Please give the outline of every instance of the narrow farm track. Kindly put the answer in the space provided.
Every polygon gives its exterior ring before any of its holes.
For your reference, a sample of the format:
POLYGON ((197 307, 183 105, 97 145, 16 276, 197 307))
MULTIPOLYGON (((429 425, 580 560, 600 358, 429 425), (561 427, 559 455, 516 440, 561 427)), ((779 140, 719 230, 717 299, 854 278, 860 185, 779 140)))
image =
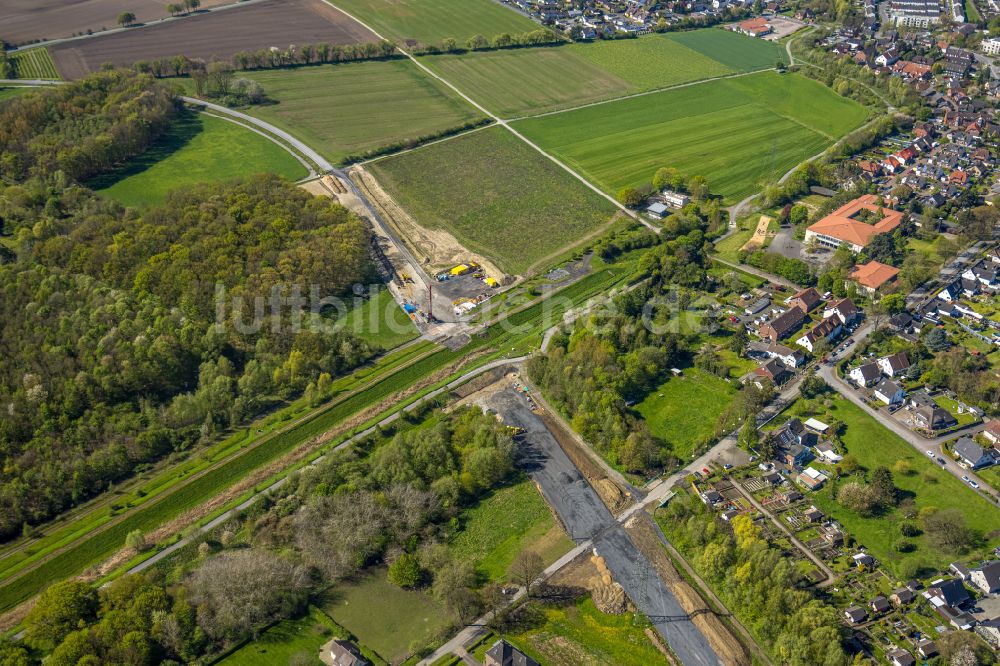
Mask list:
MULTIPOLYGON (((411 61, 427 75, 437 80, 449 88, 469 104, 507 130, 523 142, 564 170, 588 188, 610 202, 616 207, 631 218, 657 233, 661 232, 660 228, 643 219, 637 214, 598 188, 568 165, 553 156, 512 127, 507 121, 481 105, 452 83, 427 67, 409 52, 397 46, 397 50, 411 61)), ((380 39, 387 39, 371 26, 329 0, 325 1, 369 30, 380 39)))

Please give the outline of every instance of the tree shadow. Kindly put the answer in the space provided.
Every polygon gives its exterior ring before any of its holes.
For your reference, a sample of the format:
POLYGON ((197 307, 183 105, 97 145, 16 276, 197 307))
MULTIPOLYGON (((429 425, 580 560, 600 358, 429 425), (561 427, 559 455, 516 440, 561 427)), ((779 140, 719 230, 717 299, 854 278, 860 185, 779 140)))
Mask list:
POLYGON ((165 133, 145 152, 133 158, 115 170, 89 180, 85 185, 94 190, 101 190, 112 186, 125 179, 142 173, 173 154, 181 150, 196 136, 204 130, 202 121, 194 111, 182 110, 165 133))

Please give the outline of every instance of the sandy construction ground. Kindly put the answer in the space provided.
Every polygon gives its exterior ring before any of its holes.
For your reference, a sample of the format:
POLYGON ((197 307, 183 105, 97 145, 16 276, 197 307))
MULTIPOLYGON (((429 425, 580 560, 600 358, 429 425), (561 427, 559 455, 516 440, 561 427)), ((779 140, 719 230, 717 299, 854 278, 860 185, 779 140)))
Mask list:
MULTIPOLYGON (((3 0, 0 5, 0 37, 13 44, 70 37, 90 30, 96 32, 117 27, 117 16, 124 11, 132 11, 140 23, 160 19, 169 15, 165 9, 167 2, 159 0, 3 0)), ((234 0, 201 0, 203 10, 230 3, 234 0)))
POLYGON ((270 0, 228 10, 206 13, 175 21, 171 21, 88 39, 75 40, 54 45, 49 49, 62 78, 76 79, 98 69, 105 63, 126 66, 141 60, 151 60, 183 54, 193 59, 227 59, 241 50, 255 51, 272 47, 285 49, 290 45, 325 42, 339 45, 378 41, 374 34, 322 0, 270 0))

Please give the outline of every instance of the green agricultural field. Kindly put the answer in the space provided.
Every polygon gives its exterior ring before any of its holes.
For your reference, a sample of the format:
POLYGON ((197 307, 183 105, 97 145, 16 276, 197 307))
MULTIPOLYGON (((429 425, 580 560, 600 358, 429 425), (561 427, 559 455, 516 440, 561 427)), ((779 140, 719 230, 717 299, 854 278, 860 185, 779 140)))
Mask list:
POLYGON ((670 33, 670 38, 677 43, 696 51, 737 71, 750 71, 772 67, 778 62, 788 63, 787 53, 783 47, 772 42, 750 37, 720 28, 711 28, 703 30, 670 33))
POLYGON ((797 75, 768 72, 716 81, 516 122, 515 127, 610 194, 627 185, 637 186, 648 182, 659 166, 673 166, 690 175, 704 175, 713 191, 731 201, 739 200, 835 142, 837 138, 863 123, 868 112, 853 101, 840 97, 821 84, 797 75))
POLYGON ((362 62, 240 73, 260 83, 268 97, 276 103, 255 106, 243 111, 292 133, 336 164, 346 158, 400 142, 433 135, 483 117, 478 111, 408 60, 362 62))
POLYGON ((689 32, 645 35, 636 39, 582 43, 553 47, 431 56, 421 60, 487 108, 501 116, 530 115, 705 79, 772 67, 785 58, 783 49, 771 43, 718 29, 706 29, 689 32))
POLYGON ((408 40, 415 40, 422 45, 436 45, 446 38, 453 38, 462 43, 479 33, 489 39, 501 33, 523 33, 539 29, 538 24, 513 10, 502 6, 493 0, 328 0, 334 5, 366 24, 384 37, 402 43, 408 40))
POLYGON ((443 228, 452 233, 463 245, 494 260, 503 271, 522 273, 541 260, 583 240, 606 226, 615 210, 614 206, 504 129, 497 126, 372 163, 368 167, 387 191, 421 224, 429 228, 443 228))
POLYGON ((713 436, 718 416, 729 406, 737 394, 737 389, 733 384, 695 367, 683 369, 683 376, 670 378, 635 406, 636 411, 645 419, 654 435, 670 445, 672 453, 682 460, 688 460, 698 446, 713 436))
POLYGON ((380 289, 373 297, 346 313, 341 324, 346 330, 363 339, 384 349, 390 349, 409 341, 418 336, 418 332, 413 322, 393 298, 388 289, 380 289))
POLYGON ((457 560, 474 563, 482 579, 506 581, 509 567, 519 552, 528 549, 538 552, 548 565, 570 550, 574 545, 554 520, 551 512, 531 480, 524 479, 514 485, 497 490, 461 516, 461 529, 448 546, 457 560))
POLYGON ((520 626, 504 637, 542 664, 614 664, 620 666, 643 666, 666 663, 663 656, 645 634, 644 628, 650 626, 646 617, 631 613, 616 616, 603 614, 596 608, 588 595, 574 604, 558 605, 545 605, 534 601, 530 609, 536 612, 526 614, 526 626, 520 626))
POLYGON ((373 569, 355 581, 338 585, 327 593, 328 598, 321 605, 326 613, 384 659, 393 663, 399 663, 411 653, 413 646, 424 646, 430 644, 452 624, 448 612, 427 593, 419 590, 404 590, 390 583, 384 569, 373 569))
POLYGON ((9 54, 9 58, 13 61, 17 79, 43 79, 58 80, 60 77, 48 51, 43 47, 19 51, 9 54))
POLYGON ((88 184, 95 190, 128 206, 143 207, 163 202, 168 192, 185 186, 272 171, 293 180, 308 175, 305 167, 283 148, 269 139, 232 122, 203 114, 188 113, 181 116, 155 146, 117 171, 94 180, 88 184))
MULTIPOLYGON (((894 481, 905 497, 911 498, 918 510, 928 506, 940 509, 957 509, 964 515, 968 525, 983 535, 992 535, 988 542, 996 546, 1000 541, 997 537, 1000 521, 996 509, 957 479, 943 470, 920 451, 916 450, 855 405, 839 397, 832 400, 832 409, 817 417, 824 421, 839 420, 847 426, 842 439, 848 452, 856 458, 862 467, 871 470, 884 465, 892 470, 898 460, 905 460, 911 470, 907 475, 894 471, 894 481)), ((902 577, 910 577, 913 571, 905 571, 903 567, 922 566, 942 570, 959 555, 942 551, 924 535, 909 539, 917 546, 913 552, 898 553, 891 547, 899 534, 896 526, 903 519, 898 509, 884 516, 864 518, 841 506, 834 498, 836 484, 830 484, 809 498, 823 511, 835 518, 884 565, 902 577)), ((791 413, 796 413, 802 403, 797 403, 791 413)))
POLYGON ((423 63, 451 82, 477 102, 501 117, 513 117, 521 114, 542 112, 625 95, 633 90, 628 83, 585 59, 577 51, 566 46, 541 48, 472 52, 459 55, 449 54, 420 58, 423 63))

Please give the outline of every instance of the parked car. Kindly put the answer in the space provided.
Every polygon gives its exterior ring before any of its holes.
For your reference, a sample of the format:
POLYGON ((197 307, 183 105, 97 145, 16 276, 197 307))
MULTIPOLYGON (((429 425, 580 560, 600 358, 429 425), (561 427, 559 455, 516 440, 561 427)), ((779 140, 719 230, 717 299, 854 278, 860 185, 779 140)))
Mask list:
POLYGON ((964 475, 960 478, 965 482, 970 484, 971 480, 968 476, 964 475))
POLYGON ((937 461, 938 463, 943 466, 946 465, 946 461, 943 458, 939 457, 938 456, 937 461))
POLYGON ((977 489, 979 488, 979 484, 975 481, 970 479, 968 483, 972 488, 977 489))
POLYGON ((935 456, 934 452, 931 450, 926 450, 926 452, 925 452, 930 458, 934 458, 935 456))

